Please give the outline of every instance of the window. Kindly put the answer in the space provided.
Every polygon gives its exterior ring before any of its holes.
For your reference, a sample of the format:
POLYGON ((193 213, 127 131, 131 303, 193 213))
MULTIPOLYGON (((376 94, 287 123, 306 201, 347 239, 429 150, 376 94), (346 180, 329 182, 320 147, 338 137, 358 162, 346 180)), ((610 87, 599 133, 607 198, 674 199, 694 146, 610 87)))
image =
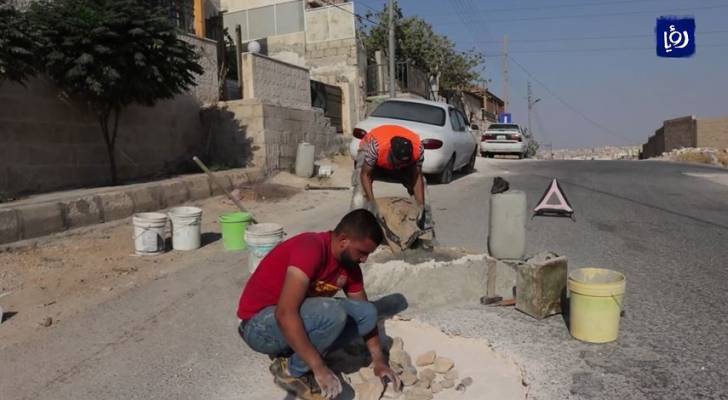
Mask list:
POLYGON ((464 120, 460 112, 453 108, 451 108, 450 111, 450 116, 452 128, 455 131, 465 131, 465 125, 464 120))
POLYGON ((371 113, 372 117, 388 118, 402 120, 417 122, 427 124, 441 126, 445 126, 445 113, 442 108, 425 104, 399 101, 385 101, 377 107, 375 111, 371 113))
POLYGON ((488 130, 501 130, 516 131, 520 131, 519 125, 515 124, 491 124, 488 128, 488 130))

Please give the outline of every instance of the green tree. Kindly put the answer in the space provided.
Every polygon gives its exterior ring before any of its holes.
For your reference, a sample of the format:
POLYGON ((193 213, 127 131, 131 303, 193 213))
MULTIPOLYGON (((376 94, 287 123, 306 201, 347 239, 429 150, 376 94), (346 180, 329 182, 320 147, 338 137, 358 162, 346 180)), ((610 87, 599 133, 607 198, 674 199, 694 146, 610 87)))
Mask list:
POLYGON ((109 157, 111 184, 118 183, 115 156, 115 146, 118 135, 119 118, 123 110, 131 104, 154 106, 157 101, 171 98, 186 91, 195 84, 195 75, 204 72, 197 61, 199 57, 194 47, 179 38, 177 29, 157 2, 146 0, 48 0, 32 4, 30 12, 31 22, 42 38, 39 53, 46 73, 67 96, 87 104, 98 120, 109 157))
POLYGON ((22 83, 36 73, 34 51, 36 47, 37 41, 29 26, 24 14, 15 9, 8 0, 0 0, 0 85, 6 80, 22 83))
MULTIPOLYGON (((438 79, 440 88, 446 90, 458 90, 470 86, 478 77, 478 73, 473 69, 483 62, 484 57, 482 53, 474 50, 470 50, 463 52, 456 50, 454 43, 445 36, 436 33, 428 22, 418 17, 404 17, 401 9, 395 0, 394 4, 396 49, 394 58, 398 61, 406 61, 425 72, 432 78, 438 79)), ((360 35, 366 48, 369 61, 374 62, 374 52, 382 49, 386 54, 388 47, 388 32, 389 24, 388 11, 385 5, 381 12, 367 14, 367 18, 378 21, 378 23, 360 31, 360 35)))

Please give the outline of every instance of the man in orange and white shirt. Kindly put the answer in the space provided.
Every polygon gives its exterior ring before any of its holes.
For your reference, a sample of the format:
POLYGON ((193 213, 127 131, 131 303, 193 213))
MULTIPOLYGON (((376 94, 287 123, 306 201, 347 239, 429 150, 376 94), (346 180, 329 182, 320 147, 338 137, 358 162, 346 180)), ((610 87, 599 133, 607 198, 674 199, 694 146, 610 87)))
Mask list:
POLYGON ((414 132, 404 127, 396 125, 382 125, 372 130, 362 139, 356 159, 354 172, 352 176, 353 195, 351 204, 351 208, 366 208, 377 214, 376 202, 374 202, 373 185, 374 180, 395 181, 402 183, 420 207, 420 215, 418 219, 418 224, 422 230, 429 224, 429 213, 425 198, 426 184, 422 171, 422 165, 424 161, 424 147, 418 135, 414 132))

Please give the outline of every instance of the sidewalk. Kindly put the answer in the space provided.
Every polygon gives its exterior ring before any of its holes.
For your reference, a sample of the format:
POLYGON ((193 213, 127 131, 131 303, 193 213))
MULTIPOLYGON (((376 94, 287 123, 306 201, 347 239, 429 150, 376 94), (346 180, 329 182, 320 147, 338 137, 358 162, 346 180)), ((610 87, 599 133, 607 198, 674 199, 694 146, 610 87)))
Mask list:
MULTIPOLYGON (((39 195, 17 201, 0 204, 0 244, 5 244, 30 239, 85 226, 127 218, 135 213, 154 211, 182 204, 188 201, 193 201, 224 194, 205 174, 193 174, 164 180, 120 186, 73 190, 39 195)), ((226 190, 262 181, 265 177, 264 170, 257 168, 248 168, 216 172, 214 174, 226 190)))

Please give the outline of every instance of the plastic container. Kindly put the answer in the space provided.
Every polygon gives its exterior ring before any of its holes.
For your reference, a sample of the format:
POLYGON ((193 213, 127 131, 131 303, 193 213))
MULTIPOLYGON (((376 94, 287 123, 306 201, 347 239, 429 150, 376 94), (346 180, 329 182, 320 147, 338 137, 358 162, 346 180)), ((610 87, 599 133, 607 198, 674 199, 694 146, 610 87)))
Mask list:
POLYGON ((260 262, 277 244, 281 242, 284 236, 283 226, 272 223, 262 223, 248 226, 246 233, 246 241, 249 247, 250 252, 248 269, 251 274, 256 270, 260 262))
POLYGON ((250 213, 240 212, 226 214, 221 215, 218 220, 220 224, 223 238, 223 245, 225 250, 230 251, 236 251, 245 250, 247 246, 245 241, 244 234, 251 219, 250 213))
POLYGON ((295 174, 300 177, 311 178, 314 172, 315 145, 305 142, 303 142, 298 145, 296 157, 295 170, 295 174))
POLYGON ((568 277, 567 286, 570 292, 570 331, 573 337, 584 342, 595 343, 605 343, 615 341, 618 337, 620 319, 626 287, 626 279, 624 275, 618 272, 606 269, 596 268, 583 268, 572 272, 568 277))
POLYGON ((185 251, 199 249, 201 244, 201 225, 202 209, 195 207, 177 207, 171 209, 168 213, 172 227, 172 239, 173 249, 185 251))
POLYGON ((168 219, 166 215, 161 213, 147 212, 149 213, 140 213, 133 215, 132 220, 134 227, 134 232, 133 236, 135 247, 135 251, 137 255, 156 255, 164 252, 165 248, 165 243, 166 231, 168 219))
POLYGON ((525 256, 526 240, 527 201, 525 192, 517 190, 513 190, 502 193, 491 195, 490 208, 488 247, 491 256, 500 259, 511 259, 520 260, 525 256))

